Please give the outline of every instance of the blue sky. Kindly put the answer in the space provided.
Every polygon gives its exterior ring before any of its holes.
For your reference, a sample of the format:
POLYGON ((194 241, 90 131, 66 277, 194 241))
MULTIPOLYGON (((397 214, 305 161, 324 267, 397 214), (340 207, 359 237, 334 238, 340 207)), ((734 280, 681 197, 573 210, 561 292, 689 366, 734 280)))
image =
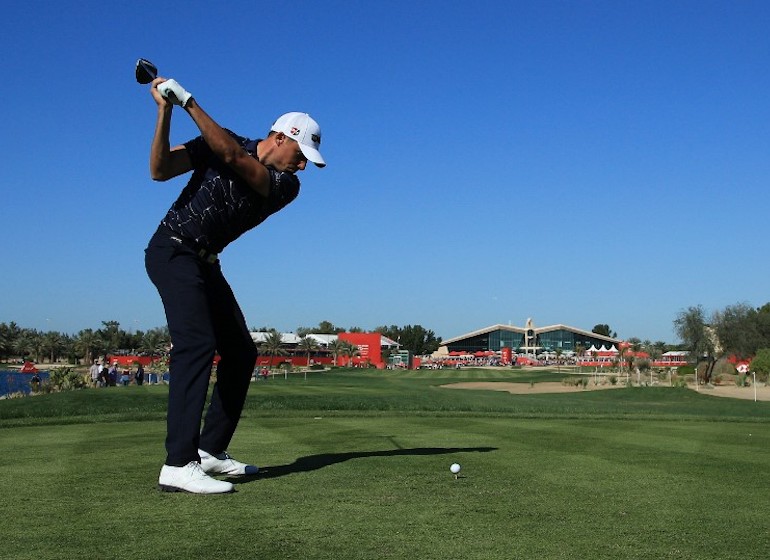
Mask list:
MULTIPOLYGON (((605 322, 620 336, 675 342, 671 324, 678 311, 694 304, 713 311, 741 301, 758 307, 769 301, 765 221, 770 173, 770 79, 770 2, 722 1, 360 2, 295 1, 291 3, 231 2, 31 2, 10 4, 4 11, 2 104, 4 264, 0 282, 0 322, 71 333, 115 319, 128 331, 165 325, 161 303, 144 270, 142 249, 186 181, 151 182, 147 160, 156 108, 146 88, 133 82, 133 65, 139 56, 154 61, 164 76, 177 78, 220 124, 252 138, 262 137, 276 116, 286 111, 307 111, 321 123, 327 168, 302 172, 303 191, 297 201, 227 248, 221 262, 251 327, 268 325, 287 332, 327 320, 341 327, 420 324, 445 339, 497 323, 523 325, 530 316, 538 327, 560 323, 586 329, 605 322)), ((171 143, 180 143, 198 134, 187 115, 175 111, 171 143)))

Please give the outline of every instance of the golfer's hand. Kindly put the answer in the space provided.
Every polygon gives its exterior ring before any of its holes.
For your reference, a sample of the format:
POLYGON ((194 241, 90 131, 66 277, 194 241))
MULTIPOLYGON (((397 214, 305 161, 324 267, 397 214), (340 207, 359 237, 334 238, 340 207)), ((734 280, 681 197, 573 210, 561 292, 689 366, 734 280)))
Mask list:
POLYGON ((157 87, 158 92, 166 99, 172 103, 179 106, 184 107, 192 96, 189 92, 184 89, 174 78, 161 82, 157 87))
POLYGON ((167 80, 161 77, 158 77, 151 82, 150 92, 154 100, 157 104, 161 108, 165 107, 170 108, 172 105, 170 101, 161 95, 161 94, 156 87, 167 80))

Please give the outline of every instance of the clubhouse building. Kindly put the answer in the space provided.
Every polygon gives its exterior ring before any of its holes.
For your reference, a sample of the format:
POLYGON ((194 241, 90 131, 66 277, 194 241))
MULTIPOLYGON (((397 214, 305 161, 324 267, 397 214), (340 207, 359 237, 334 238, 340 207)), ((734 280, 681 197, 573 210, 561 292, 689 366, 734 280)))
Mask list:
POLYGON ((548 354, 558 352, 568 356, 580 352, 617 352, 617 348, 622 342, 618 339, 562 324, 536 328, 530 318, 524 327, 497 324, 443 341, 437 354, 449 356, 470 355, 478 356, 495 354, 500 356, 504 362, 509 362, 512 354, 536 357, 544 353, 548 354))

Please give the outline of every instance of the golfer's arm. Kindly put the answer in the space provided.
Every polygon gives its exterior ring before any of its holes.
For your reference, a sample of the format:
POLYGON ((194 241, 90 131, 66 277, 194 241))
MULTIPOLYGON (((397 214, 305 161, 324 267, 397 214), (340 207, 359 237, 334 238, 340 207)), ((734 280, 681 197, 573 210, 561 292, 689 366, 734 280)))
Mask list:
POLYGON ((185 109, 198 127, 202 136, 214 154, 243 179, 255 191, 265 197, 269 196, 270 178, 267 168, 256 159, 250 155, 220 126, 198 105, 193 97, 186 104, 185 109))
POLYGON ((169 140, 172 105, 165 107, 159 106, 158 117, 151 147, 150 158, 150 173, 153 180, 164 181, 192 170, 192 163, 184 146, 177 146, 171 149, 169 140))

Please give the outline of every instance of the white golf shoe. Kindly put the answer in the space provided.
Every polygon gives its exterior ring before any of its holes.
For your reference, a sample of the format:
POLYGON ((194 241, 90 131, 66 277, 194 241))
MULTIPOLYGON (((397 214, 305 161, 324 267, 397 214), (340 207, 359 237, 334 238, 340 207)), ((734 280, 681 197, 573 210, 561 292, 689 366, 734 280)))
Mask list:
POLYGON ((199 455, 201 459, 201 466, 203 471, 212 474, 219 474, 231 476, 256 475, 260 469, 256 466, 247 464, 238 461, 234 459, 225 451, 221 453, 214 455, 199 449, 199 455))
POLYGON ((158 483, 160 490, 168 492, 185 492, 197 494, 210 494, 229 493, 234 491, 233 485, 229 482, 218 480, 211 477, 206 474, 198 462, 193 461, 184 466, 178 467, 164 465, 161 470, 158 483))

